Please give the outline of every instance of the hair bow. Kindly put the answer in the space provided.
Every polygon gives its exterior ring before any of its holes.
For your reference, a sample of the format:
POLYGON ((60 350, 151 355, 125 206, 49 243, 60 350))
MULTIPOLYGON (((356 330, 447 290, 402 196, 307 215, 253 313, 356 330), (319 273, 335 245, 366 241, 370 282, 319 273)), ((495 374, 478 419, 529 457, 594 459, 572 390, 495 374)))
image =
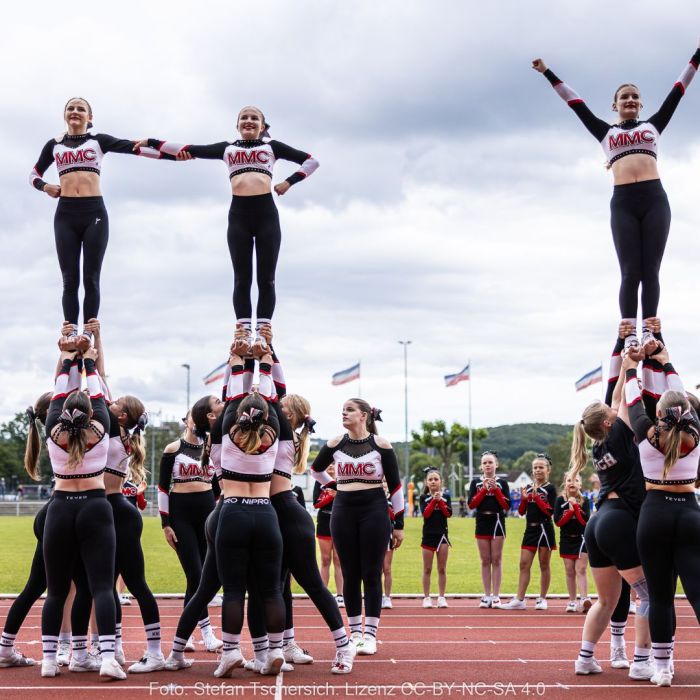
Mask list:
POLYGON ((37 417, 35 412, 33 406, 29 406, 26 410, 25 412, 29 419, 32 423, 36 420, 37 417))
POLYGON ((305 415, 303 423, 309 433, 311 434, 315 433, 314 427, 316 423, 316 421, 312 419, 310 415, 305 415))
POLYGON ((374 421, 377 422, 383 422, 381 416, 382 410, 378 408, 374 407, 371 407, 371 415, 374 421))
POLYGON ((438 472, 438 469, 434 467, 427 467, 423 469, 423 473, 427 476, 430 472, 438 472))
POLYGON ((139 417, 136 424, 131 431, 131 436, 138 436, 144 430, 148 423, 148 414, 144 412, 139 417))
POLYGON ((88 415, 79 409, 73 409, 72 411, 68 410, 64 410, 59 417, 59 421, 62 431, 68 432, 69 436, 74 437, 78 436, 83 429, 87 428, 90 424, 90 420, 88 415))

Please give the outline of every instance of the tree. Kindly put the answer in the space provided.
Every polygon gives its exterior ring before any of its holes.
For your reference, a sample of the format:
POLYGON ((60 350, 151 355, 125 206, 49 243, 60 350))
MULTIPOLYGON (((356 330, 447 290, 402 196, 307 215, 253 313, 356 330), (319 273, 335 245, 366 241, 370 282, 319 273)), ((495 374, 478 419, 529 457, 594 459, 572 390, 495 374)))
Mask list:
MULTIPOLYGON (((17 413, 14 418, 0 426, 0 476, 5 477, 6 481, 10 481, 13 476, 20 482, 26 482, 31 481, 24 468, 24 455, 29 425, 29 419, 25 413, 17 413)), ((39 470, 43 482, 48 483, 50 479, 51 470, 46 449, 42 449, 39 465, 39 470)))
MULTIPOLYGON (((435 455, 439 459, 443 480, 447 479, 456 463, 468 464, 468 448, 469 428, 455 422, 448 428, 444 420, 422 421, 420 432, 412 431, 412 447, 417 450, 424 450, 429 454, 435 455)), ((488 432, 484 428, 472 429, 473 452, 478 452, 480 448, 480 441, 488 437, 488 432)))
POLYGON ((532 462, 537 453, 532 450, 528 450, 515 460, 512 465, 510 471, 514 473, 517 471, 519 475, 523 471, 531 475, 531 470, 532 462))
POLYGON ((573 432, 569 432, 568 434, 548 446, 547 451, 552 461, 552 467, 550 475, 550 482, 558 489, 563 482, 566 474, 569 469, 571 447, 573 436, 573 432))

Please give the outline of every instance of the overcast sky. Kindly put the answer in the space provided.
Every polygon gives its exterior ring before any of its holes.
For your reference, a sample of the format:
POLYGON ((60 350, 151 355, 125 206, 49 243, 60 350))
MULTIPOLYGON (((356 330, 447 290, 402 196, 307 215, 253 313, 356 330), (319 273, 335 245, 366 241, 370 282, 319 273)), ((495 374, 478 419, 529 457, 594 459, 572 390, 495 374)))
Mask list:
MULTIPOLYGON (((289 388, 310 398, 322 437, 339 432, 342 400, 357 393, 357 383, 331 387, 331 374, 362 360, 362 396, 385 411, 383 432, 392 439, 403 438, 403 355, 398 340, 409 338, 409 423, 439 418, 467 422, 467 384, 444 389, 443 375, 459 371, 471 357, 474 426, 530 421, 572 422, 586 403, 600 396, 600 385, 576 394, 573 381, 608 358, 616 334, 619 273, 608 222, 612 181, 600 147, 530 63, 538 55, 583 96, 598 116, 613 121, 610 105, 615 87, 629 80, 640 86, 647 116, 655 111, 695 50, 700 32, 696 2, 681 0, 663 8, 653 1, 564 3, 387 1, 325 2, 130 2, 69 6, 40 0, 7 8, 0 63, 3 67, 1 217, 0 421, 22 409, 51 384, 61 312, 61 280, 53 239, 54 200, 28 186, 27 176, 46 140, 63 132, 62 107, 70 96, 85 96, 93 106, 95 131, 126 138, 154 136, 192 144, 236 139, 235 118, 241 106, 252 104, 264 109, 274 138, 314 154, 322 166, 278 201, 284 238, 277 275, 276 344, 284 364, 289 388)), ((208 393, 200 379, 225 359, 234 324, 231 296, 233 277, 225 239, 230 183, 221 162, 170 163, 110 154, 103 163, 102 188, 110 218, 110 241, 103 268, 101 313, 112 392, 136 394, 162 416, 181 416, 185 405, 185 362, 192 366, 192 399, 208 393)), ((659 166, 674 216, 662 272, 661 314, 671 354, 687 386, 700 382, 697 342, 700 146, 700 80, 690 88, 661 141, 659 166)), ((293 164, 279 163, 275 183, 293 171, 293 164)), ((54 167, 43 178, 57 183, 54 167)))

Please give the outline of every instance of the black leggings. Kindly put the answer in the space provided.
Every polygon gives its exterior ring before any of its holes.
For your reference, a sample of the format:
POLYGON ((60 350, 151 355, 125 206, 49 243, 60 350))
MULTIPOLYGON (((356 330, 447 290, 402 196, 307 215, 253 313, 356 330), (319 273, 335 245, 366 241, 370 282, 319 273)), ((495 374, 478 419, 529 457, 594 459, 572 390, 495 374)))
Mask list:
POLYGON ((47 594, 42 613, 42 636, 58 636, 60 630, 64 603, 69 591, 72 573, 78 559, 82 559, 90 591, 94 600, 96 621, 100 636, 115 634, 115 606, 113 594, 114 581, 115 535, 112 510, 102 489, 77 492, 55 491, 47 512, 43 541, 43 553, 46 570, 47 594))
POLYGON ((650 603, 649 610, 649 624, 652 642, 659 644, 671 643, 675 631, 674 600, 677 575, 680 579, 688 600, 700 622, 700 508, 693 493, 673 493, 660 490, 650 490, 647 494, 642 506, 637 533, 637 542, 648 587, 650 603))
POLYGON ((233 196, 229 212, 227 239, 234 272, 234 283, 233 300, 234 310, 237 318, 251 318, 252 314, 251 289, 253 277, 253 248, 256 256, 256 275, 258 290, 257 318, 271 319, 274 312, 276 299, 275 288, 275 273, 281 241, 281 232, 278 212, 271 194, 250 196, 233 196))
POLYGON ((642 318, 656 316, 660 297, 659 272, 670 228, 671 216, 669 201, 659 179, 615 186, 610 205, 612 234, 622 276, 619 297, 621 318, 637 319, 638 287, 642 285, 642 318))
POLYGON ((601 568, 613 566, 622 571, 640 566, 640 560, 636 545, 637 517, 627 507, 621 499, 606 499, 599 507, 595 516, 588 521, 584 533, 584 538, 589 558, 589 563, 592 568, 601 568))
POLYGON ((28 578, 24 588, 10 607, 4 627, 4 631, 9 634, 17 634, 21 626, 32 607, 46 589, 46 574, 43 556, 43 533, 49 502, 47 502, 37 513, 34 520, 33 529, 37 542, 28 578))
POLYGON ((285 608, 280 589, 280 580, 283 546, 276 513, 267 498, 232 497, 224 499, 216 535, 216 558, 219 575, 224 591, 224 598, 222 610, 222 632, 235 635, 240 634, 243 622, 244 600, 250 575, 254 575, 255 588, 262 601, 266 628, 269 633, 283 633, 285 623, 285 608))
MULTIPOLYGON (((144 625, 159 623, 160 619, 157 603, 145 579, 145 564, 141 541, 143 526, 142 518, 138 508, 134 506, 119 492, 106 497, 112 506, 115 527, 116 541, 115 577, 120 573, 129 591, 138 602, 144 625)), ((117 598, 115 602, 117 609, 117 621, 121 623, 121 606, 117 598)))
POLYGON ((106 251, 109 235, 108 215, 101 196, 96 197, 61 197, 55 212, 54 225, 56 249, 63 280, 62 306, 65 320, 77 325, 79 314, 80 257, 82 250, 83 262, 83 281, 84 289, 83 320, 98 317, 100 302, 100 278, 102 262, 106 251))
POLYGON ((621 579, 621 590, 616 607, 611 616, 611 622, 620 623, 626 623, 629 616, 630 598, 631 589, 629 583, 623 579, 621 579))
MULTIPOLYGON (((171 492, 169 500, 170 510, 170 522, 177 538, 176 551, 186 578, 187 584, 184 602, 185 607, 198 588, 207 551, 207 546, 205 532, 205 525, 207 518, 215 506, 213 491, 209 489, 205 491, 184 493, 171 492)), ((207 605, 208 599, 199 611, 199 620, 203 620, 208 616, 207 605)))
POLYGON ((356 491, 339 491, 334 500, 331 518, 331 533, 334 546, 339 556, 343 577, 343 593, 348 617, 362 616, 362 588, 365 596, 365 616, 380 618, 381 614, 383 561, 391 533, 391 528, 386 499, 382 487, 356 491))
POLYGON ((217 570, 215 545, 216 535, 223 499, 219 499, 215 508, 207 518, 205 525, 205 532, 207 543, 206 554, 201 573, 200 581, 196 591, 184 608, 177 626, 176 637, 186 640, 191 636, 200 618, 202 609, 205 608, 219 589, 221 585, 217 570))
MULTIPOLYGON (((283 542, 282 577, 281 582, 283 587, 286 612, 285 629, 291 629, 293 625, 293 612, 290 579, 290 573, 307 594, 321 614, 330 630, 334 631, 343 627, 343 621, 335 598, 322 582, 316 558, 316 546, 313 520, 305 508, 301 506, 294 493, 290 490, 279 493, 271 497, 271 502, 277 514, 283 542)), ((262 637, 265 633, 262 605, 258 597, 255 584, 251 582, 249 593, 248 615, 251 634, 253 638, 262 637)))

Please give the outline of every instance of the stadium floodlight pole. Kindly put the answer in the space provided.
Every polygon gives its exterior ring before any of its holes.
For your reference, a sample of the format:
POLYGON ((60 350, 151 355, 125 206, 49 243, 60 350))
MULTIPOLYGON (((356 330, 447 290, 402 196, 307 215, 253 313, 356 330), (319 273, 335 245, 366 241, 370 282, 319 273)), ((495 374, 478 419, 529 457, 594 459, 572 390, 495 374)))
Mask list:
POLYGON ((404 402, 405 434, 404 456, 405 464, 405 473, 406 485, 408 485, 410 473, 410 463, 408 437, 408 390, 407 355, 408 346, 413 342, 410 340, 400 341, 397 342, 403 346, 404 364, 404 402))
POLYGON ((180 366, 186 369, 187 376, 186 377, 186 413, 190 408, 190 371, 191 369, 190 364, 185 363, 180 366))

